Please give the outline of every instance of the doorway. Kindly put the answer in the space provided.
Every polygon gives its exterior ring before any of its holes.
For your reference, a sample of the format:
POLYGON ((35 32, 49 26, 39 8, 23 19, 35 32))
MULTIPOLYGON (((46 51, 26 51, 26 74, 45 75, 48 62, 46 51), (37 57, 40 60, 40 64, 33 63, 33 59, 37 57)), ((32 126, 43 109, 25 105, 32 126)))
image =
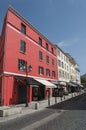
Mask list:
POLYGON ((33 101, 44 100, 45 98, 45 86, 43 85, 38 86, 40 87, 33 87, 32 90, 32 99, 33 101))
POLYGON ((25 86, 18 86, 18 104, 22 104, 25 103, 26 99, 26 91, 27 93, 26 88, 25 86))

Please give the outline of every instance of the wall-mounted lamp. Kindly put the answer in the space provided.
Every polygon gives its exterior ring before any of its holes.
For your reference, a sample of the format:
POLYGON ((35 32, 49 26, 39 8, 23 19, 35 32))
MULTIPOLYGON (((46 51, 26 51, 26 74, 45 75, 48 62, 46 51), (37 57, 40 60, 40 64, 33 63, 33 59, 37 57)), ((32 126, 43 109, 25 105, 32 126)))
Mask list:
POLYGON ((32 71, 32 66, 30 64, 27 69, 27 71, 30 71, 28 72, 32 71))

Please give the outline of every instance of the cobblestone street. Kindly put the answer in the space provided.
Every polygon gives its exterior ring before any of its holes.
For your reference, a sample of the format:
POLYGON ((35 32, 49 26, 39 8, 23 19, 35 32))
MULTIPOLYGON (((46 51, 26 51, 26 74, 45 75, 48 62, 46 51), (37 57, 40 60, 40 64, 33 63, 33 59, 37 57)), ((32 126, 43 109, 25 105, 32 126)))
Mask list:
POLYGON ((83 95, 72 99, 62 103, 52 106, 51 109, 61 109, 65 110, 64 113, 63 113, 59 116, 57 117, 53 120, 48 122, 44 125, 43 125, 36 129, 34 130, 48 130, 46 129, 53 130, 86 130, 86 94, 83 94, 83 95))
POLYGON ((0 124, 0 130, 48 130, 46 129, 53 130, 84 130, 86 129, 86 94, 83 94, 81 95, 68 100, 61 103, 59 103, 50 107, 45 109, 46 110, 41 110, 34 113, 25 115, 21 117, 8 121, 1 123, 0 124))

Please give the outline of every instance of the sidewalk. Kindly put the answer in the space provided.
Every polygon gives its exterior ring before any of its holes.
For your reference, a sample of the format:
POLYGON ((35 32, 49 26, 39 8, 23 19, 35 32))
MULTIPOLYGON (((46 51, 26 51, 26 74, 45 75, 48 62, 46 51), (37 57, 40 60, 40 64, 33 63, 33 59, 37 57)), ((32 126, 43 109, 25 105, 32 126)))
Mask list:
POLYGON ((50 98, 50 104, 49 101, 49 100, 45 100, 36 102, 33 102, 29 103, 29 107, 25 107, 25 104, 18 105, 12 106, 10 107, 17 107, 18 109, 18 107, 22 108, 22 112, 19 114, 12 115, 4 117, 0 117, 0 122, 4 122, 10 120, 21 117, 25 115, 33 113, 39 111, 41 111, 48 108, 45 107, 48 107, 49 103, 50 105, 54 105, 55 103, 59 103, 67 100, 71 98, 73 98, 84 93, 83 91, 79 93, 72 93, 68 95, 64 96, 61 98, 62 97, 57 97, 57 99, 54 98, 56 97, 52 97, 50 98))

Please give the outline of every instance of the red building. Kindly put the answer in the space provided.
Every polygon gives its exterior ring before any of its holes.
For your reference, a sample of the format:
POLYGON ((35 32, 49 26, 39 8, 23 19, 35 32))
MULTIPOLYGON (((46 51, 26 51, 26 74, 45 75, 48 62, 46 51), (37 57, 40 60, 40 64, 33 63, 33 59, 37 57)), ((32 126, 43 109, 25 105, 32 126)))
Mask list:
POLYGON ((50 82, 58 80, 58 76, 57 63, 56 49, 54 45, 37 30, 16 11, 11 7, 8 8, 8 9, 5 17, 1 35, 0 52, 0 96, 1 104, 4 105, 17 104, 21 103, 25 103, 28 98, 28 102, 30 102, 34 100, 42 100, 48 97, 47 92, 50 92, 51 97, 52 95, 52 87, 56 86, 50 82))

